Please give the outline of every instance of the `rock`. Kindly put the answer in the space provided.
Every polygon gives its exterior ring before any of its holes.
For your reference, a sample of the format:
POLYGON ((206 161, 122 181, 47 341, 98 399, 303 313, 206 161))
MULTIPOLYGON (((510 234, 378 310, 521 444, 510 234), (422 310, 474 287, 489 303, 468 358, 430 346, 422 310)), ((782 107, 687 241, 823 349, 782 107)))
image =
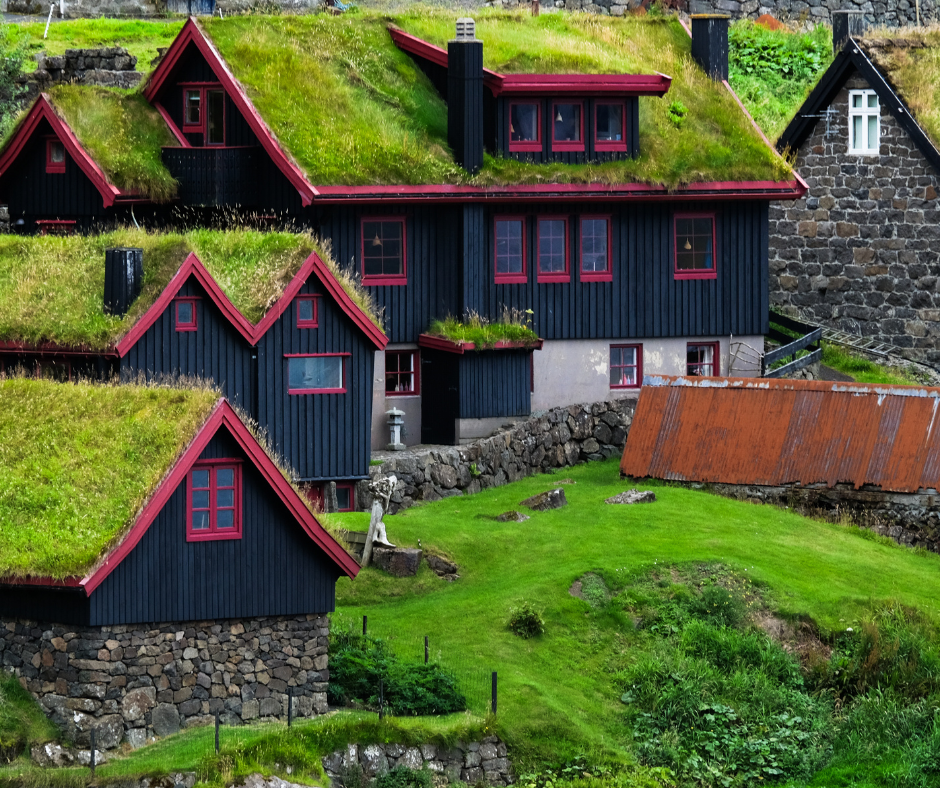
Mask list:
POLYGON ((56 743, 47 743, 47 744, 32 747, 31 752, 31 758, 38 765, 43 768, 71 766, 75 759, 72 753, 67 749, 56 743))
POLYGON ((127 741, 132 749, 139 749, 147 744, 147 733, 146 728, 133 728, 127 731, 126 736, 127 741))
POLYGON ((496 517, 496 520, 500 522, 523 522, 531 518, 530 516, 514 510, 510 510, 501 514, 496 517))
POLYGON ((362 749, 360 759, 364 774, 368 777, 373 777, 383 774, 388 771, 388 762, 382 747, 378 745, 372 744, 362 749))
POLYGON ((416 575, 423 554, 423 550, 412 548, 378 548, 373 549, 373 564, 395 577, 408 577, 416 575))
POLYGON ((180 730, 180 718, 179 713, 175 705, 167 703, 161 703, 154 710, 152 714, 152 726, 154 734, 161 737, 171 735, 180 730))
MULTIPOLYGON (((91 760, 91 750, 79 750, 76 754, 76 758, 79 764, 86 766, 90 766, 91 760)), ((102 751, 95 749, 95 759, 96 767, 108 762, 107 758, 102 751)))
POLYGON ((426 556, 426 560, 429 566, 436 574, 440 575, 455 574, 458 570, 457 565, 450 561, 442 557, 430 554, 426 556))
POLYGON ((520 505, 536 511, 545 511, 553 509, 557 509, 567 505, 565 493, 561 487, 556 489, 537 494, 521 502, 520 505))
POLYGON ((146 713, 155 706, 156 690, 152 687, 143 687, 128 692, 121 703, 121 711, 125 720, 136 720, 143 719, 146 713))
POLYGON ((636 489, 631 489, 606 499, 606 504, 630 504, 656 502, 656 495, 651 491, 639 491, 636 489))
POLYGON ((413 770, 420 770, 423 766, 423 759, 420 750, 415 747, 409 747, 401 758, 399 764, 413 770))
POLYGON ((96 748, 107 750, 113 749, 119 746, 124 737, 124 727, 123 718, 118 714, 112 714, 103 716, 95 721, 96 737, 96 748))

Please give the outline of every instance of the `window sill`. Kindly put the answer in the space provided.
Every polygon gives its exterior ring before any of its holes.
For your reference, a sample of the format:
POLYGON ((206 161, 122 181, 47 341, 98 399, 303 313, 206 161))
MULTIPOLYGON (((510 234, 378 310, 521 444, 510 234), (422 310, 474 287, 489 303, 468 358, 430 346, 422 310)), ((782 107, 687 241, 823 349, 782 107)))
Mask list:
POLYGON ((553 142, 552 147, 552 152, 584 152, 585 146, 583 142, 553 142))
POLYGON ((318 321, 301 321, 297 320, 296 327, 299 329, 303 329, 318 328, 318 321))
POLYGON ((178 325, 175 330, 178 332, 194 332, 198 330, 198 326, 192 325, 178 325))
POLYGON ((45 172, 48 174, 64 174, 66 171, 65 165, 64 163, 60 165, 58 164, 47 164, 45 172))
POLYGON ((717 272, 714 270, 704 270, 702 271, 674 271, 674 278, 677 280, 692 280, 713 279, 717 279, 717 272))
POLYGON ((407 285, 407 276, 363 276, 361 283, 366 286, 400 286, 407 285))
POLYGON ((386 397, 420 397, 420 391, 408 391, 390 392, 386 391, 385 394, 386 397))
POLYGON ((636 390, 641 388, 641 383, 626 385, 611 385, 609 390, 636 390))
POLYGON ((514 143, 510 143, 509 149, 510 153, 521 152, 542 152, 543 147, 541 142, 518 142, 514 143))
POLYGON ((582 271, 580 274, 580 282, 612 282, 613 280, 612 272, 586 272, 582 271))
POLYGON ((594 150, 597 152, 627 152, 628 148, 626 142, 605 142, 595 141, 594 146, 594 150))
POLYGON ((497 275, 494 280, 496 284, 525 284, 528 282, 528 278, 526 274, 516 274, 512 275, 497 275))
POLYGON ((221 532, 197 533, 191 531, 187 533, 187 542, 219 541, 222 540, 239 540, 243 537, 240 529, 233 532, 221 532))
POLYGON ((570 274, 566 273, 539 273, 537 276, 537 283, 570 283, 570 274))
POLYGON ((342 388, 316 389, 288 389, 288 395, 294 395, 321 394, 343 394, 347 393, 347 389, 344 387, 342 388))

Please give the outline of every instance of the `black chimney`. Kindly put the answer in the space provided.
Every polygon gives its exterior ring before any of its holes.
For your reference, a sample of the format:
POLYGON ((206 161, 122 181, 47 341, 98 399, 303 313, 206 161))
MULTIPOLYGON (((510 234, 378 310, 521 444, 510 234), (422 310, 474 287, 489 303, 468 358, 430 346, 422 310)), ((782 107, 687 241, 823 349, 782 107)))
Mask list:
POLYGON ((136 248, 114 248, 106 250, 104 296, 104 311, 108 314, 123 316, 141 291, 143 278, 142 249, 136 248))
POLYGON ((466 17, 457 20, 455 40, 448 41, 448 142, 458 164, 470 173, 475 173, 483 166, 483 43, 475 38, 475 21, 466 17))
POLYGON ((729 59, 728 34, 729 16, 714 14, 697 14, 691 16, 692 24, 692 56, 702 67, 711 78, 719 81, 728 79, 729 59))
POLYGON ((857 10, 841 10, 832 12, 833 42, 833 50, 837 53, 850 37, 859 37, 864 33, 865 25, 864 12, 857 10))

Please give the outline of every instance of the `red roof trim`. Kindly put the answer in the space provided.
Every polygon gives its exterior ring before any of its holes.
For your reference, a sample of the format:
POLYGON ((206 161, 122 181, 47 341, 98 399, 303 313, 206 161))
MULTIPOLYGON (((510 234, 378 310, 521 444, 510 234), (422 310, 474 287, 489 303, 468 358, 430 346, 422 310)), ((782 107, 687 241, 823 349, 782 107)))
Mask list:
POLYGON ((322 526, 250 432, 227 401, 221 398, 191 443, 164 477, 155 493, 144 506, 131 529, 99 565, 81 580, 81 585, 89 596, 136 546, 210 441, 221 428, 225 427, 237 441, 250 460, 265 478, 291 513, 314 542, 321 547, 339 568, 350 578, 354 578, 360 567, 322 526))
POLYGON ((115 357, 119 355, 113 350, 87 350, 79 348, 58 345, 54 343, 29 344, 22 341, 1 341, 0 346, 0 353, 24 353, 32 355, 41 355, 46 354, 55 355, 79 356, 88 358, 107 357, 115 357))
POLYGON ((311 274, 315 274, 321 283, 340 308, 379 350, 384 350, 389 340, 385 334, 354 302, 316 252, 313 251, 277 301, 253 330, 253 342, 257 343, 278 318, 282 315, 311 274))
POLYGON ((115 349, 120 357, 124 357, 145 332, 149 329, 164 312, 189 277, 194 276, 204 288, 211 299, 236 329, 249 343, 254 344, 253 326, 232 303, 202 264, 194 253, 190 253, 170 282, 153 305, 147 311, 115 345, 115 349))
POLYGON ((151 103, 166 83, 178 61, 190 43, 196 46, 271 158, 300 194, 303 206, 309 206, 317 191, 308 181, 300 169, 281 148, 274 135, 257 111, 241 85, 231 72, 218 51, 199 26, 194 18, 190 17, 164 57, 148 79, 142 93, 151 103))
POLYGON ((153 105, 161 115, 168 127, 182 147, 187 148, 192 147, 186 137, 178 128, 161 102, 155 101, 153 105))
MULTIPOLYGON (((445 338, 422 333, 418 339, 418 346, 458 354, 463 354, 468 350, 476 350, 477 346, 471 342, 454 342, 445 338)), ((480 351, 515 349, 542 350, 545 341, 540 338, 530 342, 518 340, 514 341, 499 341, 490 346, 479 348, 480 351)))
POLYGON ((28 576, 22 578, 14 577, 0 578, 0 584, 15 586, 32 586, 56 588, 79 588, 81 584, 82 578, 77 576, 60 579, 56 579, 48 577, 42 577, 28 576))
POLYGON ((109 182, 106 175, 81 145, 74 133, 63 119, 59 117, 46 94, 42 93, 36 100, 29 112, 9 141, 0 158, 0 177, 4 174, 20 153, 42 119, 46 119, 50 124, 56 136, 63 144, 74 161, 89 179, 101 195, 105 209, 111 207, 116 199, 121 193, 119 189, 109 182))

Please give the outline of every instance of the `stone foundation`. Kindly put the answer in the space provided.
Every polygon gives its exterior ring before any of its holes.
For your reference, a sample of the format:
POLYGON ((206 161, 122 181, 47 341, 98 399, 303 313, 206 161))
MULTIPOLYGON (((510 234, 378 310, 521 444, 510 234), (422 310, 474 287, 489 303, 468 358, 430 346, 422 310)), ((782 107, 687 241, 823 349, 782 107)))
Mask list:
POLYGON ((126 739, 133 747, 142 745, 150 736, 165 736, 185 727, 212 723, 217 712, 225 725, 235 725, 261 718, 287 718, 288 687, 293 688, 293 715, 307 718, 327 711, 329 621, 326 615, 297 616, 162 624, 149 629, 139 626, 84 627, 7 619, 0 622, 0 665, 14 672, 69 739, 87 747, 94 727, 99 750, 113 749, 126 739))

